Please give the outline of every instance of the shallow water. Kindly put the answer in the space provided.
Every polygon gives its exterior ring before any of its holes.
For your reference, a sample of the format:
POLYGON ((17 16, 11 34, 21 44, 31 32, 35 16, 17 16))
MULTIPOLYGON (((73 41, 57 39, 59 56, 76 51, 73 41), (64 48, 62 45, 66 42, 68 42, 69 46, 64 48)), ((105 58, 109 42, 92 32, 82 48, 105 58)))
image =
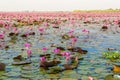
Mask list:
MULTIPOLYGON (((95 80, 104 80, 105 76, 106 76, 114 73, 111 71, 112 65, 113 63, 108 61, 108 60, 102 58, 102 52, 107 51, 107 48, 116 48, 119 52, 120 42, 120 33, 112 34, 114 33, 110 31, 106 32, 101 32, 99 26, 98 28, 98 24, 92 24, 93 28, 86 26, 85 27, 90 30, 90 34, 88 35, 81 32, 82 29, 84 29, 84 27, 78 27, 75 29, 75 33, 78 37, 78 42, 77 40, 76 46, 78 46, 82 48, 83 49, 88 50, 88 53, 82 57, 84 57, 84 59, 80 61, 77 69, 64 71, 60 73, 56 74, 43 74, 38 67, 39 65, 39 56, 42 52, 40 48, 44 47, 48 47, 50 49, 46 52, 50 53, 50 51, 52 48, 50 46, 51 43, 55 43, 59 45, 60 46, 65 46, 65 42, 64 44, 59 43, 62 41, 66 42, 66 41, 61 39, 59 36, 61 32, 67 32, 72 27, 63 27, 61 31, 51 28, 46 30, 45 33, 48 33, 48 35, 43 35, 42 37, 43 39, 41 40, 37 30, 36 31, 36 26, 34 30, 37 34, 34 36, 29 36, 28 42, 32 43, 32 48, 31 46, 32 52, 32 56, 31 61, 32 59, 32 64, 19 66, 15 66, 11 64, 14 61, 11 59, 21 53, 23 52, 20 50, 24 48, 23 44, 27 41, 24 41, 22 38, 18 37, 18 41, 17 39, 16 43, 10 43, 8 38, 6 34, 6 36, 5 41, 6 39, 6 43, 11 47, 7 50, 3 49, 0 50, 0 62, 2 62, 6 64, 6 71, 2 72, 1 70, 0 75, 0 80, 63 80, 61 79, 70 80, 87 80, 88 78, 88 76, 92 76, 95 80), (24 69, 24 67, 29 67, 31 68, 24 69), (55 31, 57 32, 54 32, 55 31)), ((25 30, 24 26, 22 29, 23 30, 24 29, 25 30)))

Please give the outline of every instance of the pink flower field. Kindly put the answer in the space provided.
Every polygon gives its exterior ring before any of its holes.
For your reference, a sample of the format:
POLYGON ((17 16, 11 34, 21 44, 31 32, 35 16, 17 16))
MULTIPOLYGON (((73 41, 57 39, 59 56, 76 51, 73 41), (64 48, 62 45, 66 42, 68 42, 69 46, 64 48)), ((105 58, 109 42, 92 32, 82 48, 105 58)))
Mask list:
POLYGON ((0 12, 0 80, 119 80, 120 78, 120 63, 119 65, 120 59, 120 36, 119 38, 120 32, 120 12, 78 12, 62 11, 54 12, 47 11, 45 12, 0 12))

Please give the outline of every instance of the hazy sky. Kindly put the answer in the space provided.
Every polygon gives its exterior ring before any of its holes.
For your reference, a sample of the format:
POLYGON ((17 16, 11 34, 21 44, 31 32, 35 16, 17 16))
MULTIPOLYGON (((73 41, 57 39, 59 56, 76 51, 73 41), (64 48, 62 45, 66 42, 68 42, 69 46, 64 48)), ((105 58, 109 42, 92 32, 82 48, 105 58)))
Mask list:
POLYGON ((116 8, 120 8, 120 0, 0 0, 0 11, 27 11, 25 10, 32 11, 68 11, 73 10, 88 9, 101 9, 116 8))

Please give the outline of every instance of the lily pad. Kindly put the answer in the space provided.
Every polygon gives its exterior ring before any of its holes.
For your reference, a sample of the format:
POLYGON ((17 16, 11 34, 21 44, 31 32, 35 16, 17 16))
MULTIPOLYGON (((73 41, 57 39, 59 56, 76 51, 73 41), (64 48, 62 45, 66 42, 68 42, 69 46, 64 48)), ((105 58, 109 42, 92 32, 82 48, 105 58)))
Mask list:
POLYGON ((14 62, 11 64, 16 65, 22 65, 31 64, 33 62, 27 61, 21 61, 17 62, 14 62))
POLYGON ((79 79, 69 78, 62 78, 60 79, 58 80, 77 80, 79 79))
POLYGON ((112 74, 110 74, 106 76, 104 80, 120 80, 120 78, 118 77, 114 77, 114 75, 112 74))
POLYGON ((72 75, 77 73, 73 70, 66 70, 61 73, 64 75, 72 75))

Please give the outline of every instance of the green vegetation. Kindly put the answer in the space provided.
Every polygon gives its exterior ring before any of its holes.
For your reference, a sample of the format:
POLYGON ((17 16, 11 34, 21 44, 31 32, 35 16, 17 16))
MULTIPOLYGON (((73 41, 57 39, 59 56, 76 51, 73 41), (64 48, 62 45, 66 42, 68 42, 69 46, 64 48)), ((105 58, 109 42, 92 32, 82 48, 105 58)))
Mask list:
POLYGON ((117 51, 112 51, 108 52, 103 52, 102 54, 104 58, 109 59, 112 61, 115 61, 120 62, 120 53, 117 51))
POLYGON ((75 10, 72 12, 120 12, 120 9, 113 9, 109 8, 111 9, 99 10, 75 10))

